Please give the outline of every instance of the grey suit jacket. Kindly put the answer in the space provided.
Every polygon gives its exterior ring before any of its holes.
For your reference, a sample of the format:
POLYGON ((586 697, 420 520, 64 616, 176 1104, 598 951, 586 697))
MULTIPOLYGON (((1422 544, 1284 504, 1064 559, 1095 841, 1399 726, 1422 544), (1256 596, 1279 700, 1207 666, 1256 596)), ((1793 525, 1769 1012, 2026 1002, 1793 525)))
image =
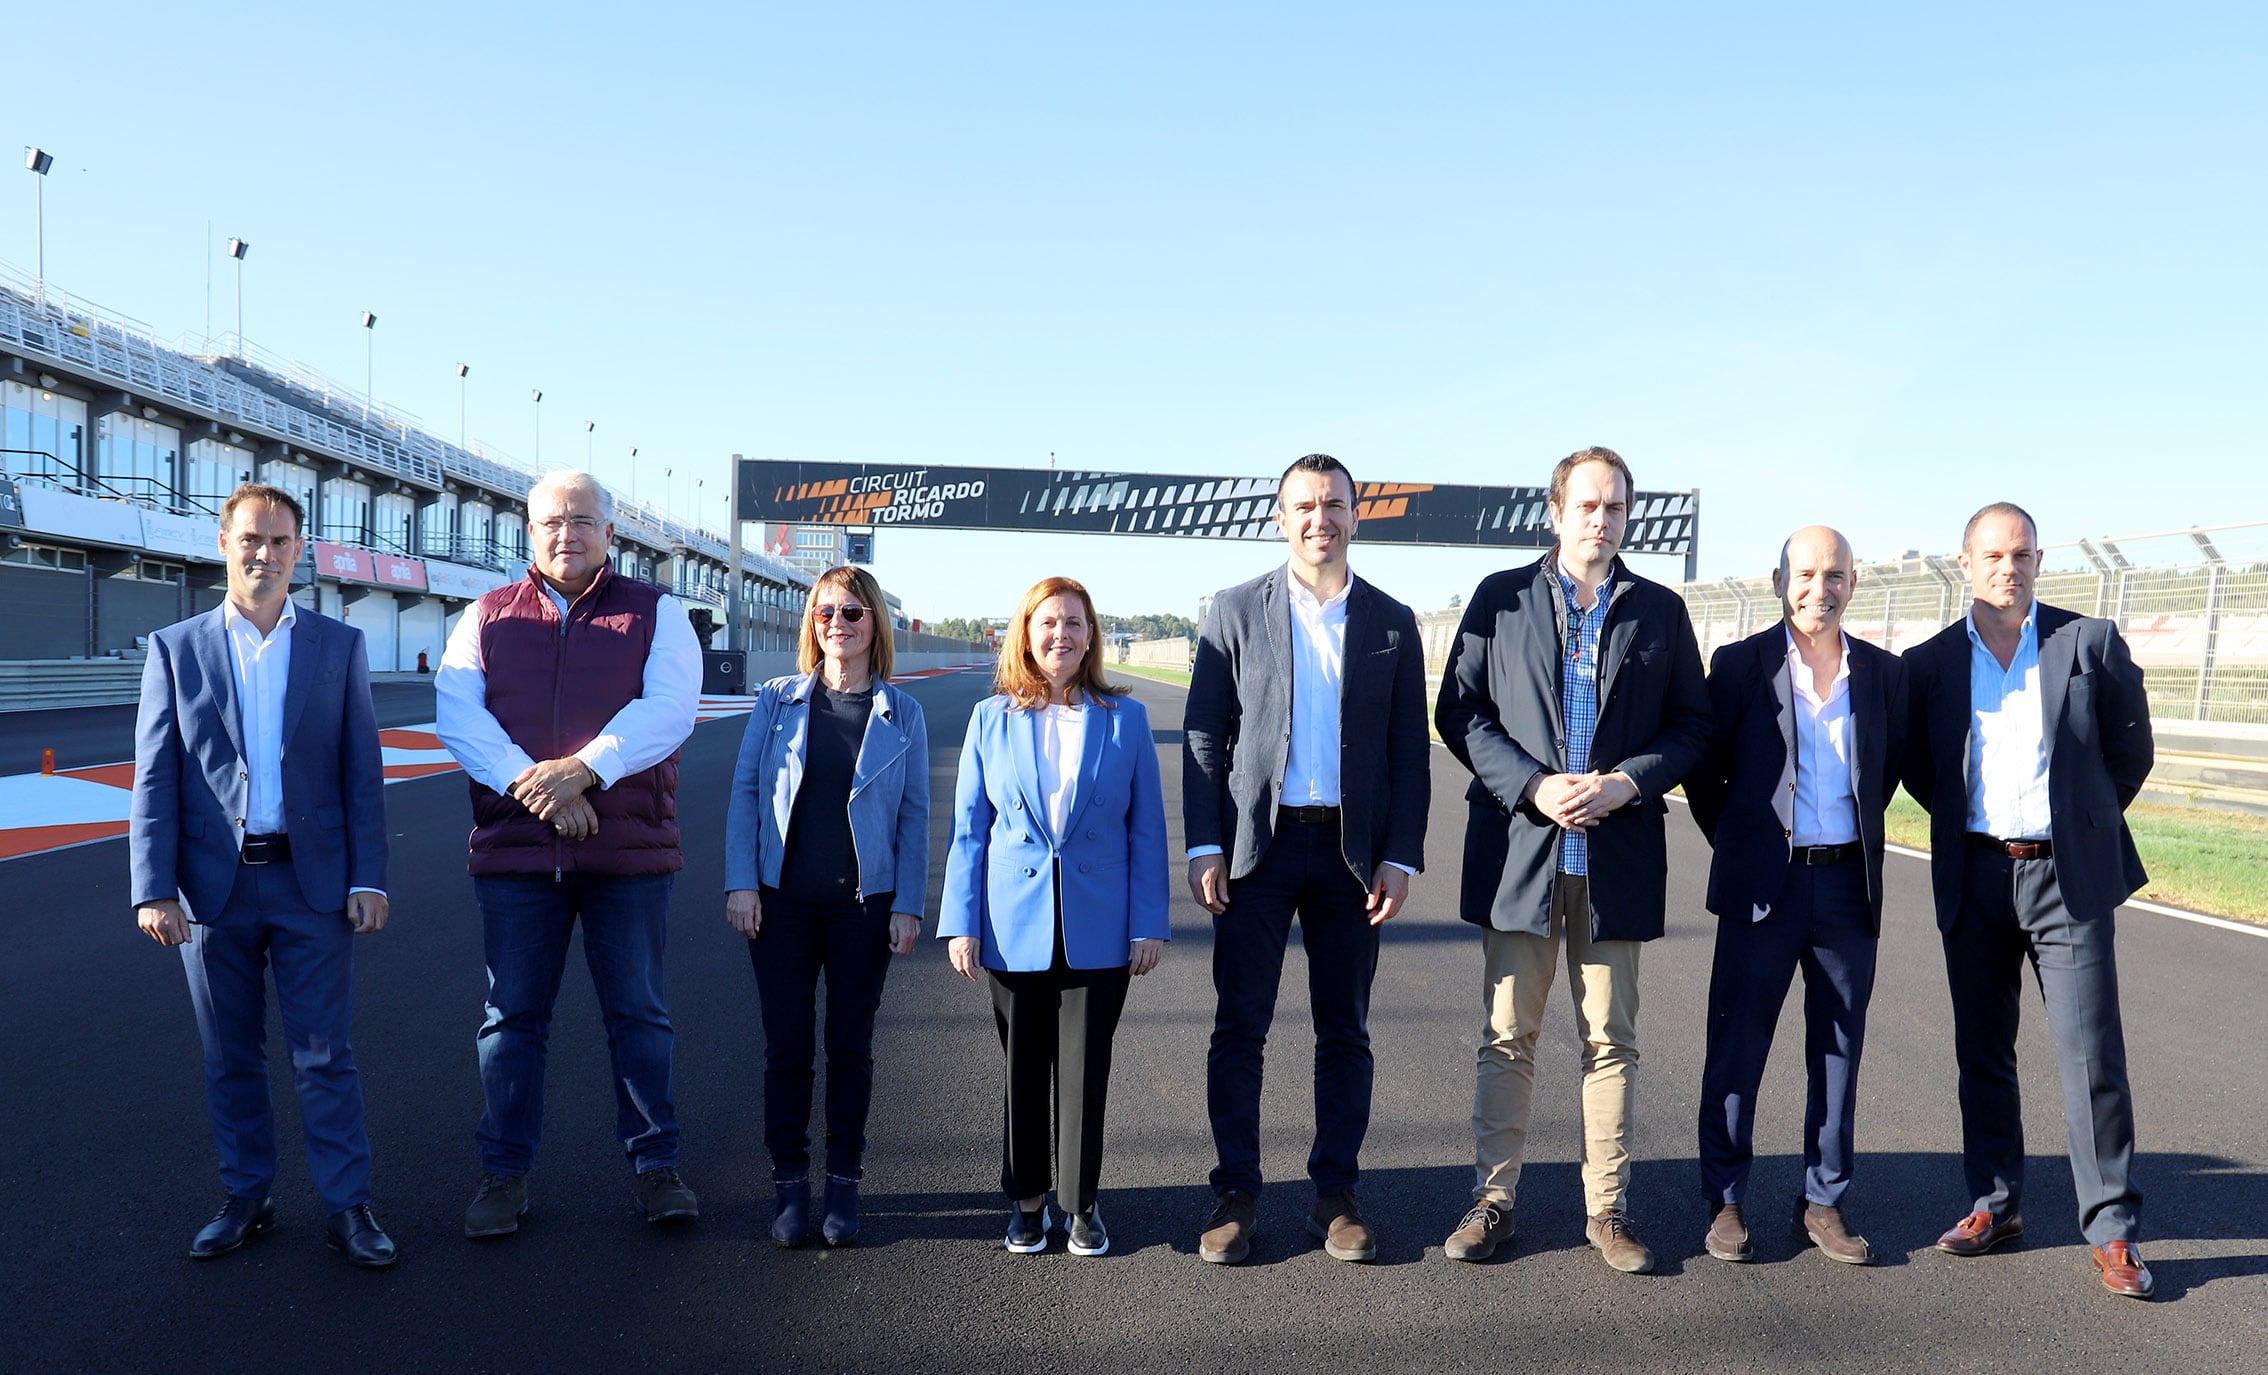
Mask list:
MULTIPOLYGON (((2042 603, 2034 611, 2049 763, 2049 789, 2056 878, 2064 905, 2080 921, 2108 915, 2148 880, 2123 814, 2154 764, 2154 743, 2143 676, 2113 623, 2042 603)), ((1974 723, 1969 680, 1972 650, 1965 615, 1904 655, 1910 687, 1911 743, 1904 760, 1904 785, 1931 815, 1933 888, 1940 928, 1950 931, 1961 907, 1968 808, 1969 737, 1974 723)))
MULTIPOLYGON (((1220 845, 1228 854, 1232 882, 1256 869, 1271 842, 1290 736, 1293 671, 1288 565, 1217 594, 1200 635, 1185 713, 1183 804, 1187 846, 1220 845)), ((1358 577, 1349 592, 1340 710, 1342 852, 1354 877, 1367 886, 1384 860, 1421 870, 1430 793, 1430 764, 1422 645, 1412 611, 1358 577)))

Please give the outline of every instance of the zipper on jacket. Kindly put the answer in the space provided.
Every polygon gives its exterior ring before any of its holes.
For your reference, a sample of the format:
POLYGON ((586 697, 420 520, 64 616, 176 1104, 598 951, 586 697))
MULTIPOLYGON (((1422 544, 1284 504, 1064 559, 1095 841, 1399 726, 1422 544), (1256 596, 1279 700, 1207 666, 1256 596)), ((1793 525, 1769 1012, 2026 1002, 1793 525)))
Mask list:
MULTIPOLYGON (((550 748, 556 749, 560 739, 561 700, 563 688, 564 646, 568 632, 572 607, 571 601, 568 609, 560 613, 560 631, 555 639, 553 677, 553 731, 550 748)), ((554 827, 555 883, 563 882, 564 839, 554 827)), ((547 593, 545 600, 549 604, 551 600, 547 593)))

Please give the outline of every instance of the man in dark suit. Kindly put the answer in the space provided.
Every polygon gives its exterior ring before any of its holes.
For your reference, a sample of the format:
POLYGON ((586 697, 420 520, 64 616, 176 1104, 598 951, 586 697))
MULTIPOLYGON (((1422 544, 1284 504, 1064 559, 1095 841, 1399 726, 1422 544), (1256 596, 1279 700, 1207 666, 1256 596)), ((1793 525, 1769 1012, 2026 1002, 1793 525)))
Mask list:
POLYGON ((2036 525, 2020 506, 1995 502, 1970 518, 1959 559, 1974 598, 1965 617, 1907 654, 1914 741, 1905 761, 1905 784, 1931 816, 1933 888, 1951 988, 1966 1175, 1973 1208, 1936 1245, 1952 1255, 1977 1255, 2020 1236, 2024 1154, 2015 1051, 2022 967, 2028 959, 2040 986, 2059 1063, 2080 1221, 2104 1285, 2119 1293, 2146 1299, 2153 1281, 2136 1249, 2142 1198, 2131 1179, 2134 1127, 2116 979, 2113 911, 2147 880, 2123 815, 2149 774, 2155 753, 2143 678, 2113 623, 2035 602, 2034 585, 2040 562, 2036 525))
POLYGON ((265 1046, 264 974, 272 965, 311 1171, 329 1217, 328 1242, 360 1267, 388 1267, 397 1253, 369 1208, 371 1159, 358 1074, 351 1047, 353 936, 382 929, 388 915, 382 754, 370 696, 362 632, 290 602, 289 584, 302 547, 302 511, 295 497, 276 487, 245 484, 224 504, 219 545, 227 564, 228 594, 221 607, 152 635, 139 709, 130 832, 131 891, 140 928, 161 944, 180 947, 203 1045, 207 1102, 227 1196, 219 1213, 194 1239, 189 1254, 200 1259, 226 1254, 272 1225, 276 1148, 265 1046))
POLYGON ((1708 761, 1685 782, 1692 815, 1714 848, 1706 905, 1718 918, 1699 1113, 1699 1164, 1712 1216, 1704 1247, 1719 1260, 1748 1261, 1753 1253, 1743 1211, 1752 1156, 1755 1102, 1781 1008, 1797 968, 1804 972, 1807 1075, 1804 1195, 1795 1202, 1795 1230, 1835 1261, 1864 1265, 1873 1259, 1866 1239, 1848 1230, 1841 1207, 1851 1181, 1857 1080, 1881 924, 1884 810, 1895 793, 1909 720, 1903 667, 1895 655, 1842 633, 1841 619, 1859 578, 1849 543, 1834 529, 1812 526, 1788 537, 1772 581, 1784 611, 1782 623, 1715 652, 1708 683, 1716 724, 1708 761))
POLYGON ((1296 461, 1280 480, 1277 522, 1292 550, 1287 566, 1217 594, 1201 632, 1185 714, 1184 801, 1190 892, 1216 917, 1212 972, 1219 1001, 1208 1061, 1208 1108, 1219 1161, 1210 1178, 1217 1202, 1198 1244, 1202 1259, 1220 1264, 1243 1260, 1256 1227, 1263 1047, 1271 1024, 1292 918, 1300 920, 1316 1037, 1314 1080, 1316 1133, 1307 1168, 1317 1196, 1307 1224, 1337 1260, 1369 1261, 1376 1244, 1355 1203, 1359 1151, 1367 1129, 1374 1076, 1366 1018, 1382 923, 1399 912, 1421 860, 1430 789, 1422 648, 1411 610, 1350 573, 1347 554, 1358 519, 1355 484, 1337 459, 1316 453, 1296 461))
POLYGON ((1615 1270, 1643 1274, 1654 1262, 1626 1214, 1641 945, 1665 933, 1666 796, 1702 761, 1709 740, 1710 708, 1693 628, 1678 594, 1631 571, 1617 558, 1634 489, 1626 463, 1610 449, 1589 447, 1555 466, 1546 505, 1559 545, 1533 565, 1492 575, 1480 584, 1462 620, 1440 690, 1435 721, 1443 742, 1472 771, 1459 914, 1483 928, 1485 1025, 1476 1065, 1474 1201, 1444 1245, 1450 1259, 1483 1260, 1513 1236, 1512 1208, 1531 1112, 1535 1048, 1562 941, 1583 1044, 1584 1185, 1590 1241, 1615 1270))

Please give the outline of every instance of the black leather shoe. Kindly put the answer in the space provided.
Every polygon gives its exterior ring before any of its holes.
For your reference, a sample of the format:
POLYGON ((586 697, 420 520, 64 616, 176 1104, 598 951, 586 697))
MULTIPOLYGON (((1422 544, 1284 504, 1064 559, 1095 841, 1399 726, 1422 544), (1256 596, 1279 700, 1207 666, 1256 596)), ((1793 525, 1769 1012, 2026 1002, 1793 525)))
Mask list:
POLYGON ((341 1251, 350 1262, 363 1268, 384 1268, 393 1265, 398 1257, 394 1242, 377 1223, 368 1204, 357 1204, 332 1215, 328 1224, 328 1243, 332 1249, 341 1251))
POLYGON ((191 1258, 210 1259, 236 1250, 253 1236, 269 1229, 274 1223, 275 1211, 270 1198, 251 1199, 229 1196, 216 1216, 196 1234, 189 1251, 191 1258))
POLYGON ((775 1181, 775 1212, 770 1231, 771 1240, 779 1247, 791 1249, 803 1245, 809 1238, 810 1189, 807 1177, 788 1181, 775 1181))

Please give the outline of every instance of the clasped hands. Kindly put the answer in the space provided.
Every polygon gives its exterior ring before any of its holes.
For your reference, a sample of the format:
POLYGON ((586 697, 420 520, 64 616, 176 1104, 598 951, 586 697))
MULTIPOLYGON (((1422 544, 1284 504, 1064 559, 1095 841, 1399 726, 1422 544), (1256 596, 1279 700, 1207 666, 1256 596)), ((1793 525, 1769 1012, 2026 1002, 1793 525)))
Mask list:
POLYGON ((1611 812, 1635 800, 1639 794, 1635 783, 1622 773, 1601 774, 1594 771, 1581 774, 1541 774, 1530 787, 1527 798, 1542 815, 1565 830, 1593 828, 1611 812))
POLYGON ((512 781, 507 790, 508 794, 567 840, 578 840, 594 834, 598 828, 598 819, 591 803, 583 794, 599 781, 596 774, 581 758, 572 755, 531 764, 512 781))

